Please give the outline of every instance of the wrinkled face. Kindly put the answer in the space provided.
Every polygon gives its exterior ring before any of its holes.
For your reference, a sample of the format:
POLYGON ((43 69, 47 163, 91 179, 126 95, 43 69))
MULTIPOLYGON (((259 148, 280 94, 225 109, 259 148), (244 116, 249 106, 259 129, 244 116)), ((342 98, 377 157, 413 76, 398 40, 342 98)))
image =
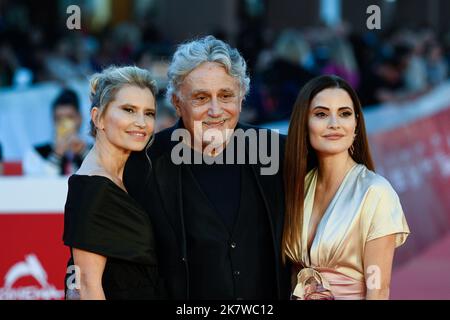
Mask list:
POLYGON ((219 130, 224 138, 227 129, 232 130, 236 127, 241 109, 242 98, 240 95, 240 88, 238 80, 228 74, 222 65, 217 63, 209 62, 205 62, 190 72, 185 78, 179 88, 178 95, 172 96, 172 101, 177 111, 178 115, 182 118, 184 126, 195 140, 202 142, 202 146, 205 146, 205 131, 210 129, 219 130))
POLYGON ((144 149, 150 138, 153 133, 155 121, 155 103, 154 96, 148 88, 142 88, 128 85, 123 87, 116 92, 115 99, 109 104, 101 115, 98 115, 98 109, 93 107, 92 116, 97 128, 97 139, 103 134, 107 142, 121 149, 129 151, 139 151, 144 149))
POLYGON ((353 102, 350 96, 345 90, 337 88, 330 88, 320 91, 312 100, 310 106, 308 121, 309 138, 311 145, 318 155, 332 155, 347 152, 353 143, 355 135, 356 125, 356 120, 353 102))

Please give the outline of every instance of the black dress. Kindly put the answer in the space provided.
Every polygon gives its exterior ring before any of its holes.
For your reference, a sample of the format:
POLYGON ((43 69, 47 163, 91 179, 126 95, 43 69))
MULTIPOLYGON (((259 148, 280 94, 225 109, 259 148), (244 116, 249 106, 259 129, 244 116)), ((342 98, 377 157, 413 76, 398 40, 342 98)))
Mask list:
MULTIPOLYGON (((102 279, 102 284, 106 299, 157 299, 162 298, 163 294, 159 279, 152 226, 148 215, 135 200, 108 178, 101 176, 72 175, 69 179, 69 189, 65 208, 63 241, 65 245, 105 256, 107 260, 102 279)), ((69 264, 73 264, 71 257, 69 264)))

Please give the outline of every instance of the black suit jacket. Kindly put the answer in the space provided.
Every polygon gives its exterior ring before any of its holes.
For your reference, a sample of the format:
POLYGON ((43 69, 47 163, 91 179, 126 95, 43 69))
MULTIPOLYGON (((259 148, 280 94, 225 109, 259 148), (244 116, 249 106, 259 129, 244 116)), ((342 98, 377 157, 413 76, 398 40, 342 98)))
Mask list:
MULTIPOLYGON (((148 155, 151 160, 151 166, 144 152, 133 152, 127 161, 124 173, 124 182, 129 194, 137 200, 149 213, 153 225, 157 250, 160 272, 165 281, 169 298, 176 299, 189 299, 189 263, 187 259, 186 239, 183 215, 181 165, 175 165, 171 160, 171 150, 179 141, 171 141, 172 132, 181 126, 178 124, 157 134, 154 143, 148 150, 148 155)), ((270 224, 275 254, 275 265, 277 284, 277 295, 279 299, 288 299, 290 292, 290 278, 288 266, 283 266, 281 262, 281 242, 284 219, 284 192, 282 171, 284 155, 285 136, 279 135, 279 172, 274 175, 260 175, 260 169, 264 166, 260 163, 250 165, 257 178, 257 184, 270 218, 270 224)), ((236 129, 241 129, 245 131, 258 128, 238 123, 236 129)), ((268 140, 271 134, 279 134, 269 130, 268 140)))

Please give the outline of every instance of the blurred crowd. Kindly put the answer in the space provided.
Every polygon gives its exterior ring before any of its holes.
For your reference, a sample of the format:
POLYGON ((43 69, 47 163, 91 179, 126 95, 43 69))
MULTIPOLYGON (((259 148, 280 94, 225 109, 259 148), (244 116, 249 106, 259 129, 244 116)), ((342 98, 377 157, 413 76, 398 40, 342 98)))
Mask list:
POLYGON ((426 28, 392 30, 388 33, 370 32, 361 35, 353 34, 350 27, 344 24, 337 28, 317 27, 304 30, 283 30, 269 48, 261 50, 257 57, 252 78, 253 90, 248 103, 255 109, 254 122, 276 121, 288 118, 299 89, 312 76, 322 74, 336 74, 347 80, 357 91, 362 103, 365 108, 388 102, 406 102, 424 94, 449 78, 448 66, 450 62, 450 36, 441 40, 432 29, 426 28))
MULTIPOLYGON (((30 18, 30 8, 18 2, 0 2, 0 88, 22 88, 38 83, 51 81, 60 83, 63 88, 69 81, 78 80, 87 81, 88 77, 110 65, 124 65, 131 64, 148 69, 153 73, 161 90, 158 96, 158 118, 157 129, 160 130, 173 124, 175 117, 175 112, 163 98, 166 81, 167 64, 171 53, 172 47, 170 43, 164 39, 145 14, 140 19, 122 23, 114 27, 107 25, 97 29, 92 22, 89 28, 84 26, 80 30, 69 30, 65 28, 53 29, 42 23, 32 22, 30 18)), ((89 16, 83 19, 89 20, 89 16)))
MULTIPOLYGON (((299 90, 311 77, 321 74, 337 74, 350 82, 358 92, 364 108, 387 102, 407 101, 423 94, 449 77, 448 67, 450 59, 450 33, 446 36, 439 36, 430 28, 425 27, 397 29, 386 31, 368 31, 363 34, 354 34, 348 24, 344 23, 337 27, 316 26, 300 30, 286 29, 276 33, 262 28, 239 31, 235 39, 227 39, 222 32, 212 32, 215 36, 236 44, 248 61, 251 78, 251 88, 242 117, 247 122, 255 124, 288 119, 299 90)), ((23 7, 9 1, 9 8, 0 14, 0 87, 21 87, 45 81, 59 81, 64 84, 67 79, 85 79, 91 74, 111 64, 121 65, 132 64, 151 70, 160 84, 159 115, 160 129, 171 125, 176 117, 173 111, 163 98, 167 64, 176 44, 163 36, 145 15, 138 19, 97 30, 91 30, 50 32, 40 25, 33 24, 29 21, 23 7)))

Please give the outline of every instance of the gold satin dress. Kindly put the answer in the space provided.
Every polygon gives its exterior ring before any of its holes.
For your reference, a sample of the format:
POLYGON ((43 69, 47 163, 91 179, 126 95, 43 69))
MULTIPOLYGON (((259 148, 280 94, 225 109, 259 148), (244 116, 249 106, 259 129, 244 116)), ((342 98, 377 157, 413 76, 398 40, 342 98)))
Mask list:
POLYGON ((398 196, 390 184, 386 179, 370 170, 361 164, 356 164, 347 174, 330 203, 318 225, 315 237, 312 242, 309 255, 307 251, 307 244, 309 224, 313 207, 317 178, 317 169, 311 170, 307 175, 305 181, 305 191, 303 233, 300 240, 302 249, 301 253, 288 249, 287 254, 293 262, 301 267, 297 274, 297 283, 292 295, 300 299, 305 299, 305 294, 308 290, 307 285, 312 278, 320 284, 322 289, 331 293, 334 299, 365 299, 366 289, 363 263, 365 246, 368 241, 396 233, 396 247, 402 245, 410 232, 398 196))

